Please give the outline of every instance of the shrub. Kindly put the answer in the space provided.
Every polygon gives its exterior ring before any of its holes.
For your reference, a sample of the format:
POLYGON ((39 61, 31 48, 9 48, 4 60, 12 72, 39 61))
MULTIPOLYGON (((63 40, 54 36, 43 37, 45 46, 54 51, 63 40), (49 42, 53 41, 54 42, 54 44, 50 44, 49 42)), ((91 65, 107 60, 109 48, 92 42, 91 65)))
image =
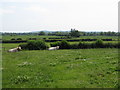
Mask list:
POLYGON ((17 38, 17 40, 22 40, 22 38, 17 38))
POLYGON ((120 42, 117 43, 117 48, 120 48, 120 42))
POLYGON ((46 40, 46 38, 42 38, 45 40, 46 40))
POLYGON ((54 42, 49 45, 53 46, 51 47, 60 46, 60 49, 70 49, 70 44, 65 40, 61 41, 54 42))
POLYGON ((22 49, 35 50, 43 50, 48 48, 48 45, 44 43, 46 42, 39 40, 31 40, 26 43, 28 44, 24 44, 20 45, 22 49))
POLYGON ((14 38, 10 39, 13 40, 17 40, 14 38))
POLYGON ((27 44, 22 44, 18 46, 22 47, 20 48, 24 50, 29 48, 27 48, 27 44))
POLYGON ((104 48, 113 48, 115 46, 111 43, 105 43, 103 44, 104 48))
POLYGON ((103 41, 99 39, 97 40, 96 40, 95 44, 96 48, 102 48, 103 46, 103 41))
POLYGON ((70 47, 70 49, 78 49, 78 47, 79 49, 78 44, 71 44, 70 47))
POLYGON ((66 40, 62 40, 64 41, 61 41, 59 47, 60 45, 60 49, 70 49, 70 45, 66 40))
POLYGON ((78 47, 78 48, 83 49, 87 47, 87 44, 82 42, 79 42, 78 47))
POLYGON ((37 38, 29 38, 29 40, 37 40, 37 38))
POLYGON ((60 41, 56 41, 58 42, 54 42, 50 44, 50 46, 55 47, 56 46, 60 46, 60 41))

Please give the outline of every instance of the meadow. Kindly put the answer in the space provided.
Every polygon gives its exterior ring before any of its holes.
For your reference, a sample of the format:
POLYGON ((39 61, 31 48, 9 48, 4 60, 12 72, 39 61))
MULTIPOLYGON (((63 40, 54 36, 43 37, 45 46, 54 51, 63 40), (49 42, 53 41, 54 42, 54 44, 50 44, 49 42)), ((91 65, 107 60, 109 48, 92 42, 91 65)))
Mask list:
MULTIPOLYGON (((14 36, 11 36, 11 35, 5 35, 5 36, 2 36, 2 38, 3 40, 11 40, 13 38, 17 39, 17 38, 21 38, 22 40, 27 40, 32 37, 32 38, 42 39, 42 38, 46 38, 47 40, 48 38, 59 38, 59 37, 65 37, 65 36, 47 36, 47 35, 46 36, 43 35, 43 36, 41 35, 40 37, 39 35, 14 35, 14 36)), ((80 36, 81 37, 75 38, 75 39, 113 39, 113 40, 118 40, 118 36, 80 36)), ((74 38, 73 39, 74 39, 74 38)))
POLYGON ((47 50, 30 50, 32 51, 27 50, 19 51, 21 52, 11 53, 7 52, 8 49, 16 47, 20 44, 18 43, 16 44, 1 44, 6 48, 2 50, 2 71, 3 79, 2 77, 3 83, 2 82, 3 88, 113 88, 117 87, 118 83, 118 73, 117 69, 118 65, 118 49, 116 48, 107 48, 103 49, 99 48, 95 49, 69 49, 49 51, 47 50))

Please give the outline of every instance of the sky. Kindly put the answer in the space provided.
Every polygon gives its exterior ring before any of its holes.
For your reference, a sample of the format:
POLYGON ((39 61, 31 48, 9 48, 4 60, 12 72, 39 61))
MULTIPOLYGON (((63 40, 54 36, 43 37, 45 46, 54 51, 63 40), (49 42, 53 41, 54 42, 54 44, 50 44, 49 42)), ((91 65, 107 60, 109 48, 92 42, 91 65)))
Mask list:
POLYGON ((80 31, 104 31, 102 32, 109 31, 113 31, 117 32, 118 30, 118 1, 120 0, 0 0, 0 32, 22 32, 41 31, 45 30, 52 31, 70 31, 71 28, 74 28, 80 31))

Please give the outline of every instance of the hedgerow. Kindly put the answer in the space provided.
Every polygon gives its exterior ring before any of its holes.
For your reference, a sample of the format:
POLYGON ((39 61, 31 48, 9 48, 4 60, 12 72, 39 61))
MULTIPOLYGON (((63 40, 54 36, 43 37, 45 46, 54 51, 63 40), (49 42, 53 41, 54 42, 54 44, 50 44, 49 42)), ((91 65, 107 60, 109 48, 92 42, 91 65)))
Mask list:
POLYGON ((68 44, 70 43, 65 40, 61 41, 59 41, 49 44, 53 47, 58 46, 60 46, 60 49, 80 49, 93 48, 120 48, 120 43, 103 43, 103 40, 98 40, 100 39, 97 40, 93 43, 86 43, 81 41, 77 44, 78 43, 74 44, 68 44))
POLYGON ((29 40, 29 42, 28 40, 26 44, 23 44, 19 45, 22 49, 33 50, 44 50, 48 48, 48 46, 44 41, 40 40, 29 40))
MULTIPOLYGON (((68 41, 64 40, 51 43, 50 44, 51 47, 59 46, 61 50, 62 49, 79 49, 94 48, 120 48, 120 43, 103 43, 103 40, 98 40, 100 39, 97 40, 93 43, 86 43, 81 41, 78 43, 74 44, 70 44, 68 41)), ((48 46, 44 41, 38 40, 31 40, 26 42, 28 43, 26 44, 22 44, 18 46, 21 46, 22 49, 33 50, 43 50, 48 48, 48 46)))

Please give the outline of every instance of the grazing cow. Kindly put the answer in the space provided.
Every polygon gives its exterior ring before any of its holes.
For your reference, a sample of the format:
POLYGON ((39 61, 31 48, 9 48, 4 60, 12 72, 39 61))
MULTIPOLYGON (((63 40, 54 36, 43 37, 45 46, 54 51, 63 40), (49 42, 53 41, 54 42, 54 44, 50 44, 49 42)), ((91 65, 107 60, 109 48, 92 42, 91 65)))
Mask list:
POLYGON ((59 46, 55 46, 57 47, 51 47, 47 50, 55 50, 59 49, 59 46))
POLYGON ((19 47, 15 48, 8 50, 8 52, 17 52, 23 49, 20 48, 22 47, 19 47))

